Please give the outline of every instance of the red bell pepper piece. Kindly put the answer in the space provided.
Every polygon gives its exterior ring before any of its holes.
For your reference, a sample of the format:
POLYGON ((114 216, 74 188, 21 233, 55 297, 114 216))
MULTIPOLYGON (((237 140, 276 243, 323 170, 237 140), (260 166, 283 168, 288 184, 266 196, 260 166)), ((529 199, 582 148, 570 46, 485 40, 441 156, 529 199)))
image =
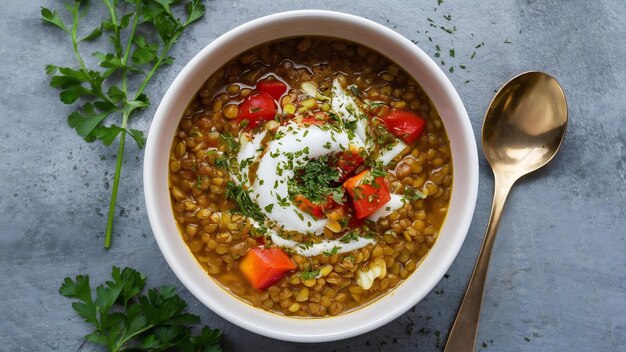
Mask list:
POLYGON ((296 265, 288 255, 281 248, 270 248, 268 249, 259 247, 250 249, 239 263, 239 269, 254 288, 259 290, 263 290, 280 280, 286 272, 296 269, 296 265))
POLYGON ((283 94, 287 91, 287 87, 285 83, 276 79, 265 79, 257 82, 256 89, 261 92, 265 92, 272 96, 272 99, 279 100, 283 94))
POLYGON ((424 129, 426 122, 425 120, 415 113, 407 111, 394 110, 389 114, 382 117, 383 122, 387 130, 396 136, 403 139, 408 143, 412 142, 420 136, 424 129))
POLYGON ((324 217, 323 206, 315 204, 303 196, 298 194, 294 199, 294 204, 301 210, 319 219, 324 217))
POLYGON ((277 108, 273 97, 268 92, 259 92, 247 96, 239 105, 238 121, 248 120, 249 122, 247 127, 252 128, 256 127, 260 122, 275 119, 277 108))
POLYGON ((352 177, 345 181, 343 185, 350 195, 352 199, 356 217, 361 219, 366 217, 388 202, 391 198, 389 192, 382 176, 375 178, 371 175, 369 170, 365 170, 357 175, 352 177))
POLYGON ((336 209, 339 205, 330 195, 323 201, 319 204, 314 203, 302 195, 297 195, 293 201, 296 206, 301 210, 313 216, 318 219, 325 217, 325 211, 336 209))

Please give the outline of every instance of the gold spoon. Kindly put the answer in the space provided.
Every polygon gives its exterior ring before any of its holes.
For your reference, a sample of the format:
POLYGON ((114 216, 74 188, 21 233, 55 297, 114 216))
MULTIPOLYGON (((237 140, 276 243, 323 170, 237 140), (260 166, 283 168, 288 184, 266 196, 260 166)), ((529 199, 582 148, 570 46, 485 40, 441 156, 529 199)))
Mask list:
POLYGON ((447 341, 445 352, 474 351, 485 282, 489 261, 506 198, 512 186, 520 177, 540 168, 549 162, 557 153, 561 145, 565 134, 568 118, 567 102, 563 90, 557 81, 549 75, 541 72, 526 72, 514 78, 505 84, 494 97, 485 115, 482 132, 482 147, 495 177, 495 188, 491 213, 479 255, 470 281, 447 341))

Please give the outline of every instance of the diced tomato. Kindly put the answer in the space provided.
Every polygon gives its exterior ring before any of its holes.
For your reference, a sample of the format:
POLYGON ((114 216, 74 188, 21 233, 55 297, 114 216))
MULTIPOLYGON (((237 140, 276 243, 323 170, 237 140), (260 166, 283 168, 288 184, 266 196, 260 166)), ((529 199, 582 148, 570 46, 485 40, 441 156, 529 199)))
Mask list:
POLYGON ((381 117, 387 130, 393 134, 409 143, 410 143, 420 136, 424 129, 426 123, 425 120, 415 113, 407 111, 393 110, 390 114, 381 117))
POLYGON ((256 89, 261 92, 265 92, 272 96, 274 100, 279 100, 283 94, 287 91, 287 87, 285 83, 276 79, 265 79, 258 82, 256 86, 256 89))
POLYGON ((296 269, 296 265, 288 255, 284 251, 279 248, 270 248, 268 249, 259 247, 250 249, 239 263, 239 268, 246 278, 255 289, 263 290, 275 283, 287 272, 296 269))
POLYGON ((307 213, 319 219, 320 218, 324 217, 323 206, 315 204, 303 196, 298 194, 294 199, 294 203, 298 208, 307 213))
POLYGON ((247 127, 252 128, 256 127, 260 122, 274 119, 277 111, 276 104, 273 97, 268 92, 259 92, 247 96, 239 105, 238 121, 248 120, 249 122, 247 127))
POLYGON ((343 185, 350 195, 352 199, 356 217, 361 219, 366 217, 388 202, 391 198, 389 192, 382 176, 375 178, 372 177, 369 170, 365 170, 357 175, 348 179, 343 185))
POLYGON ((335 165, 338 169, 340 173, 339 181, 342 182, 359 166, 365 161, 361 153, 361 150, 353 147, 346 151, 337 154, 336 157, 335 165))
POLYGON ((324 217, 326 212, 330 209, 335 209, 341 205, 334 201, 331 195, 327 196, 327 198, 319 204, 314 203, 302 195, 297 195, 293 200, 295 205, 301 210, 319 219, 324 217))

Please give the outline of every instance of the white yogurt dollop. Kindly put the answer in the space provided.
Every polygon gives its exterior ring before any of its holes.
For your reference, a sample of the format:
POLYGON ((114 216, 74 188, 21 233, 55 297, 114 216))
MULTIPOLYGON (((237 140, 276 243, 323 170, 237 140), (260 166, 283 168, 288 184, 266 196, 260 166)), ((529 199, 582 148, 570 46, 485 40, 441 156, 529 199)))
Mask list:
POLYGON ((349 241, 345 243, 340 240, 342 239, 334 240, 324 240, 319 243, 313 244, 306 246, 300 243, 282 237, 274 231, 270 231, 272 242, 283 248, 289 248, 302 255, 307 257, 319 255, 326 252, 339 254, 349 252, 366 246, 367 245, 375 242, 375 240, 373 239, 361 237, 355 240, 349 241))
POLYGON ((389 215, 395 211, 398 210, 404 206, 404 202, 402 200, 403 196, 398 194, 390 194, 391 199, 381 207, 368 216, 367 219, 372 221, 376 221, 389 215))
POLYGON ((279 128, 275 134, 280 137, 273 140, 267 145, 266 150, 259 161, 256 178, 251 188, 251 195, 268 219, 273 221, 286 230, 296 231, 306 233, 322 234, 327 223, 327 219, 317 219, 297 207, 290 199, 288 191, 288 181, 294 177, 294 170, 303 166, 310 160, 332 153, 338 153, 353 147, 362 148, 361 141, 343 130, 339 130, 312 125, 304 127, 292 123, 279 128))

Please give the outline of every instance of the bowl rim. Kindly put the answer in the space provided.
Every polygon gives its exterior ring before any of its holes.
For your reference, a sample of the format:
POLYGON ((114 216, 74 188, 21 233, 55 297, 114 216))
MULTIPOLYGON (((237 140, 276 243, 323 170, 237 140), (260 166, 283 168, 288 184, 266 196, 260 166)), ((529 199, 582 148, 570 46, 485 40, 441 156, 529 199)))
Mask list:
POLYGON ((174 80, 163 97, 152 121, 146 145, 143 176, 146 207, 152 231, 159 247, 168 264, 178 278, 193 295, 212 311, 234 324, 261 335, 286 341, 303 342, 323 342, 349 338, 378 328, 403 314, 424 298, 442 278, 455 259, 469 230, 476 203, 478 187, 478 159, 476 143, 468 115, 453 85, 435 62, 412 42, 387 27, 367 19, 346 13, 323 10, 298 10, 277 13, 252 20, 228 31, 206 46, 188 62, 174 80), (168 133, 168 123, 177 125, 182 114, 177 115, 172 112, 180 109, 180 99, 185 99, 184 108, 201 87, 194 88, 192 82, 200 80, 204 82, 212 71, 203 68, 211 65, 210 60, 218 61, 216 69, 238 54, 252 47, 275 39, 303 35, 325 35, 324 33, 337 33, 337 35, 326 35, 361 43, 353 38, 366 35, 379 40, 374 44, 362 44, 382 53, 413 76, 428 94, 442 117, 451 144, 452 154, 461 153, 453 161, 453 188, 450 208, 441 230, 448 237, 440 236, 418 267, 404 282, 378 299, 359 309, 333 317, 307 319, 283 316, 256 308, 227 292, 211 279, 197 280, 200 271, 206 279, 206 273, 191 254, 177 231, 175 236, 171 236, 171 226, 174 222, 169 197, 167 170, 167 158, 174 132, 168 133), (426 89, 413 72, 399 61, 411 62, 419 67, 411 69, 425 75, 432 90, 426 89), (410 282, 416 283, 419 269, 426 265, 432 270, 419 276, 423 281, 416 287, 407 288, 410 282), (289 26, 289 35, 277 36, 269 35, 282 26, 289 26), (449 218, 454 204, 459 210, 454 219, 449 218), (305 23, 321 23, 327 25, 305 28, 305 23), (445 123, 448 119, 454 122, 454 131, 445 123), (455 190, 458 186, 464 191, 461 199, 455 190), (234 40, 244 50, 231 48, 234 40), (393 303, 395 296, 408 299, 393 303), (434 101, 433 94, 441 97, 434 101), (191 268, 189 258, 195 263, 191 268), (181 242, 187 252, 181 250, 181 242), (397 51, 396 58, 390 54, 397 51), (464 177, 458 177, 460 171, 464 177), (456 138, 451 138, 452 131, 456 138), (234 55, 227 54, 237 51, 234 55))

